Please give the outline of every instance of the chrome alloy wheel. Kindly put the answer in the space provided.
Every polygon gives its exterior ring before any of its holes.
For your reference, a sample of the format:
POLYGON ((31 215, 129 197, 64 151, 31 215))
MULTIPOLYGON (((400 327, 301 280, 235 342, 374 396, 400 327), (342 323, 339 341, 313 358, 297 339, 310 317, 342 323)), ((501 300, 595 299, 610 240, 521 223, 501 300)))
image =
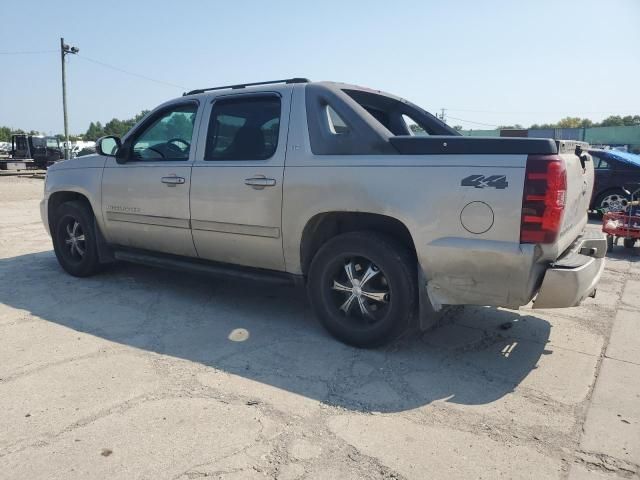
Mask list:
POLYGON ((70 257, 76 260, 80 260, 84 257, 86 249, 85 240, 85 235, 79 222, 73 218, 69 217, 65 227, 66 235, 65 239, 65 244, 69 250, 70 257))
POLYGON ((338 270, 333 277, 332 289, 334 293, 335 306, 347 317, 369 324, 375 323, 383 317, 390 304, 390 291, 387 279, 384 274, 375 264, 363 257, 355 257, 345 259, 344 267, 338 270))
POLYGON ((625 211, 627 207, 628 203, 628 199, 622 195, 614 193, 604 197, 600 203, 601 210, 605 213, 615 213, 625 211))

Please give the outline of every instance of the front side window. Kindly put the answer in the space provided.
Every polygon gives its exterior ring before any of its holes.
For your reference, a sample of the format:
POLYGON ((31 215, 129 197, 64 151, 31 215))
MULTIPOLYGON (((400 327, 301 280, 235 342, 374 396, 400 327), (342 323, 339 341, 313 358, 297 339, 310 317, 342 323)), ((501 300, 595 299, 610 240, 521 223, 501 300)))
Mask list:
POLYGON ((133 142, 132 149, 133 160, 148 161, 188 160, 190 151, 197 108, 197 104, 185 104, 165 110, 152 121, 133 142))
POLYGON ((253 97, 222 99, 215 102, 209 122, 205 155, 205 160, 215 161, 228 160, 262 160, 270 158, 276 152, 280 126, 281 106, 279 97, 272 95, 262 97, 253 97))

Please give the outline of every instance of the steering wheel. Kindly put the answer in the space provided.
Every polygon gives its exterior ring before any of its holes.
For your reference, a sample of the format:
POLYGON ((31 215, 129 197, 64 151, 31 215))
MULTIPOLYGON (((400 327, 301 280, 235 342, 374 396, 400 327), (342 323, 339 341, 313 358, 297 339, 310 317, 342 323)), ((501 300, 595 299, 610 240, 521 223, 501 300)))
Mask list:
POLYGON ((183 153, 190 149, 190 143, 180 138, 171 138, 173 139, 169 139, 166 143, 168 147, 173 147, 178 150, 182 153, 183 153), (181 143, 185 145, 186 147, 183 151, 179 146, 175 145, 175 143, 181 143))
POLYGON ((157 153, 161 156, 162 159, 165 159, 166 157, 164 153, 157 149, 152 147, 146 147, 147 150, 149 150, 153 151, 157 153))

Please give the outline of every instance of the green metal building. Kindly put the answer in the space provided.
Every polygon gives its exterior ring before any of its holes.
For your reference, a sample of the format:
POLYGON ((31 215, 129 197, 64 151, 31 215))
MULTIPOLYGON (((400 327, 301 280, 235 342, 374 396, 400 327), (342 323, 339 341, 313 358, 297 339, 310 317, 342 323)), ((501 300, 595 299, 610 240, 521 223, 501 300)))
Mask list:
MULTIPOLYGON (((549 138, 569 140, 578 140, 587 142, 592 145, 606 145, 618 147, 626 147, 628 151, 640 153, 640 125, 635 126, 598 127, 588 128, 565 128, 529 130, 521 131, 523 136, 538 138, 549 138)), ((491 137, 500 136, 513 136, 512 131, 504 130, 468 130, 460 132, 466 136, 487 136, 491 137)))

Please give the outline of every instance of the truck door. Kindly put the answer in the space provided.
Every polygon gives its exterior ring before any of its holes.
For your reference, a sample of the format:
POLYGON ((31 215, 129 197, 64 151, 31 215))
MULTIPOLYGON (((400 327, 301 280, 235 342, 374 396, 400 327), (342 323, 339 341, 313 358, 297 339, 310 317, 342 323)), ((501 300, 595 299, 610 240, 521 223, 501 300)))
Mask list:
POLYGON ((105 165, 102 182, 102 199, 103 217, 106 227, 105 235, 112 244, 186 256, 196 256, 190 230, 189 191, 194 150, 191 146, 198 107, 195 101, 183 101, 163 108, 153 113, 126 141, 124 147, 129 149, 129 161, 119 165, 113 157, 108 158, 105 165))
POLYGON ((193 238, 199 257, 216 261, 284 271, 281 222, 282 190, 291 89, 281 91, 223 95, 215 98, 207 107, 203 118, 197 156, 194 163, 191 190, 191 219, 193 238))
POLYGON ((21 159, 31 159, 31 153, 29 148, 28 137, 25 135, 12 135, 12 158, 21 159))

